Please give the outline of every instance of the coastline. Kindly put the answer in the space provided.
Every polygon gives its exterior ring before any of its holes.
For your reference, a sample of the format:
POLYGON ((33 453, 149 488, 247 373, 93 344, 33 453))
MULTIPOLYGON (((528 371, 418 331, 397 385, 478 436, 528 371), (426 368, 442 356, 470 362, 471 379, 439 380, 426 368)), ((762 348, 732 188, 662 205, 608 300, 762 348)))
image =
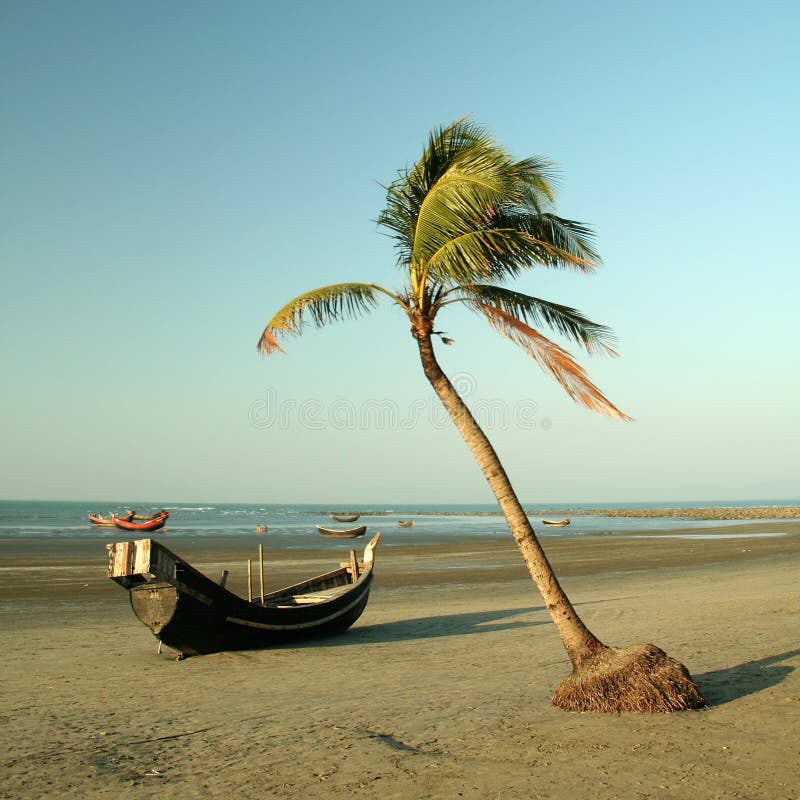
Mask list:
MULTIPOLYGON (((155 798, 176 791, 188 797, 360 798, 506 800, 594 796, 598 799, 664 797, 692 800, 796 798, 798 791, 796 739, 785 734, 800 724, 800 596, 800 522, 769 522, 777 536, 762 536, 764 523, 708 527, 708 539, 665 539, 646 531, 629 537, 550 538, 544 546, 564 586, 588 626, 605 641, 621 647, 651 640, 687 665, 710 704, 706 711, 645 717, 565 713, 549 705, 550 693, 570 668, 553 627, 508 535, 466 547, 463 542, 378 548, 375 587, 365 614, 350 631, 340 637, 267 650, 223 653, 175 662, 133 614, 124 591, 106 578, 101 541, 61 542, 50 551, 34 540, 18 549, 0 548, 0 654, 5 690, 0 701, 3 782, 0 797, 155 798)), ((182 541, 180 553, 211 575, 233 564, 230 588, 243 588, 242 558, 251 557, 256 536, 182 541)), ((313 550, 269 554, 267 580, 282 583, 328 569, 335 553, 313 550)))
MULTIPOLYGON (((559 516, 594 516, 615 518, 682 518, 702 520, 793 519, 800 518, 800 506, 789 505, 737 506, 725 506, 642 508, 600 507, 589 508, 564 506, 555 507, 525 508, 525 514, 530 517, 554 515, 559 516)), ((353 509, 346 511, 324 511, 323 514, 358 514, 364 517, 386 517, 399 515, 412 516, 502 516, 502 512, 498 510, 467 511, 463 510, 423 510, 383 511, 353 509)))
MULTIPOLYGON (((558 576, 589 575, 625 571, 645 571, 668 567, 692 567, 800 554, 800 521, 789 519, 704 527, 671 528, 668 533, 644 529, 618 533, 575 536, 548 536, 542 544, 558 576)), ((55 602, 79 602, 85 597, 118 598, 118 588, 105 578, 105 543, 119 537, 99 531, 93 536, 66 538, 13 537, 0 540, 0 603, 14 603, 26 597, 51 596, 55 602), (71 599, 60 596, 69 586, 74 590, 71 599)), ((479 584, 486 581, 529 580, 516 546, 507 531, 487 539, 472 540, 468 537, 426 543, 379 545, 376 588, 447 583, 479 584)), ((237 594, 246 595, 246 562, 255 559, 262 538, 254 535, 198 536, 164 536, 154 537, 211 577, 229 569, 228 587, 237 594)), ((267 576, 273 589, 331 569, 351 548, 359 552, 368 539, 340 540, 337 548, 311 546, 289 550, 270 549, 268 536, 264 541, 267 576)))
POLYGON ((800 506, 766 506, 732 507, 720 507, 672 508, 648 509, 625 509, 619 508, 597 509, 573 509, 569 512, 576 515, 594 515, 612 517, 651 518, 663 517, 708 520, 786 519, 800 518, 800 506))

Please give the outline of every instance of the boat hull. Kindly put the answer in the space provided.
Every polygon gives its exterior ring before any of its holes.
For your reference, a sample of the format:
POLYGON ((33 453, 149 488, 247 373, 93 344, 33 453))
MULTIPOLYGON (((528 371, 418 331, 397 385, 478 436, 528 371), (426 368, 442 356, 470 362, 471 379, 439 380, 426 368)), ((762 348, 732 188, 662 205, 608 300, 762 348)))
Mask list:
POLYGON ((344 632, 356 622, 368 604, 371 576, 356 596, 347 598, 329 608, 324 621, 319 619, 308 606, 289 609, 262 608, 253 603, 243 601, 244 607, 235 608, 234 604, 213 602, 190 595, 169 584, 151 584, 134 588, 130 593, 131 606, 135 614, 163 643, 187 656, 208 654, 223 651, 258 649, 289 642, 331 636, 344 632))
POLYGON ((116 527, 116 521, 117 519, 129 521, 134 518, 134 512, 128 512, 127 516, 118 518, 112 513, 110 517, 106 518, 101 516, 98 514, 89 514, 88 519, 91 524, 96 527, 116 527))
POLYGON ((112 528, 116 526, 113 520, 98 517, 94 517, 90 515, 89 517, 89 521, 93 526, 98 527, 108 527, 112 528))
POLYGON ((331 538, 357 538, 363 536, 367 530, 366 526, 362 526, 352 529, 343 530, 331 529, 320 526, 316 526, 319 533, 323 536, 331 538))
POLYGON ((345 631, 359 618, 368 602, 372 579, 372 553, 377 542, 377 536, 365 550, 364 563, 358 565, 353 555, 351 564, 296 585, 265 595, 263 606, 259 597, 251 602, 234 594, 198 571, 152 539, 109 545, 109 576, 129 590, 131 606, 135 614, 162 642, 186 655, 199 655, 228 650, 256 649, 286 642, 333 635, 345 631))
POLYGON ((150 532, 159 530, 165 526, 169 514, 165 511, 153 518, 144 521, 138 522, 121 518, 113 517, 113 524, 119 529, 137 532, 150 532))

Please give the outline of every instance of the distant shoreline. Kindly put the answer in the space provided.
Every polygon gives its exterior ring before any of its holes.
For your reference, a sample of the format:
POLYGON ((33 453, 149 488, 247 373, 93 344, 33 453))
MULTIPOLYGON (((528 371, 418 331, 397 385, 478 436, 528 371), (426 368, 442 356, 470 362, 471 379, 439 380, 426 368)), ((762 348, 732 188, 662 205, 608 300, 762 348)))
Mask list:
MULTIPOLYGON (((791 519, 800 518, 800 506, 755 506, 751 507, 728 507, 635 509, 607 508, 585 509, 565 508, 551 509, 547 508, 526 510, 527 516, 532 517, 547 515, 562 517, 569 516, 592 516, 646 518, 681 518, 717 520, 776 519, 791 519)), ((387 511, 353 511, 330 510, 322 513, 343 515, 350 514, 358 514, 365 517, 406 516, 502 516, 501 510, 471 511, 458 510, 446 511, 417 510, 387 511)))

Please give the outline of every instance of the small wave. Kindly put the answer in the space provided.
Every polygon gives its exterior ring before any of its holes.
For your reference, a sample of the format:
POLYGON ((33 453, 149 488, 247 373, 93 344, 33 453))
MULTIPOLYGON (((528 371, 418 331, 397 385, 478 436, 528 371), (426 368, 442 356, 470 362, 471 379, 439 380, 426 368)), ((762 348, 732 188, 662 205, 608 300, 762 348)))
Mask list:
POLYGON ((217 507, 178 507, 168 506, 166 510, 175 511, 204 511, 215 510, 217 507))

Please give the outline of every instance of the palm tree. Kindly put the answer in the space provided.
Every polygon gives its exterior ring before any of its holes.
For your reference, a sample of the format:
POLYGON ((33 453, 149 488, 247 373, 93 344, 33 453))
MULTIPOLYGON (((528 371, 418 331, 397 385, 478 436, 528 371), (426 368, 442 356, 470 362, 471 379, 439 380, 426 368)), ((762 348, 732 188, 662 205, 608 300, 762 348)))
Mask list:
POLYGON ((493 447, 437 361, 432 340, 438 336, 446 344, 453 342, 436 329, 437 316, 449 305, 463 304, 520 347, 581 406, 618 420, 629 419, 602 394, 568 352, 536 329, 546 326, 589 352, 615 355, 613 333, 572 308, 517 292, 504 285, 524 270, 537 266, 592 272, 599 263, 587 226, 555 216, 552 165, 538 157, 515 161, 482 128, 466 118, 431 133, 421 158, 387 187, 387 204, 377 220, 393 237, 403 286, 394 292, 372 283, 344 283, 323 287, 296 297, 275 314, 262 333, 257 349, 265 356, 281 350, 279 336, 299 335, 308 322, 320 328, 330 322, 370 312, 382 296, 403 309, 417 345, 424 373, 477 461, 496 498, 533 581, 539 589, 574 668, 557 688, 552 703, 571 710, 662 711, 699 707, 704 702, 685 667, 651 644, 624 650, 605 646, 582 622, 559 583, 493 447))

